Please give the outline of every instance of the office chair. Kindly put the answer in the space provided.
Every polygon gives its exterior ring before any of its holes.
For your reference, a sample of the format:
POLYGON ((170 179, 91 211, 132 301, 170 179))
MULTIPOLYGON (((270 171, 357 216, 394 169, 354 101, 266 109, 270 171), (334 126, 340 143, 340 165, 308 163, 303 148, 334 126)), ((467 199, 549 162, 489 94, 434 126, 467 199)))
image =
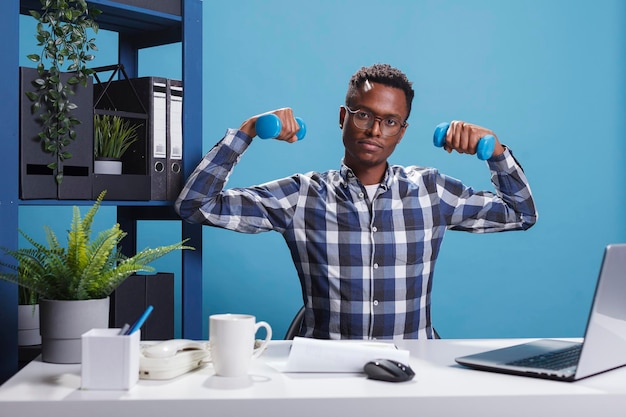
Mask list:
POLYGON ((292 321, 288 328, 284 337, 284 340, 293 340, 294 337, 298 335, 304 318, 304 313, 305 309, 303 305, 298 311, 292 321))
MULTIPOLYGON (((289 326, 284 337, 284 340, 293 340, 294 337, 298 335, 304 318, 304 313, 305 309, 303 305, 298 311, 289 326)), ((438 333, 434 327, 433 328, 434 339, 442 339, 438 333)))

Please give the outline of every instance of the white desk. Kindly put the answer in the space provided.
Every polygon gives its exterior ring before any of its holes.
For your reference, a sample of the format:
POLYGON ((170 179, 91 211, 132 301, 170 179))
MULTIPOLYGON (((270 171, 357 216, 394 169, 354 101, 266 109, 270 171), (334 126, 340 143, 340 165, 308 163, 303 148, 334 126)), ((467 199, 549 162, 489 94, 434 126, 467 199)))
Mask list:
POLYGON ((521 342, 527 339, 505 339, 500 340, 427 340, 398 342, 398 347, 411 350, 411 365, 416 372, 415 380, 398 384, 369 380, 362 374, 283 374, 266 365, 265 360, 286 355, 289 342, 275 341, 261 358, 253 363, 250 377, 235 379, 217 377, 210 366, 168 381, 141 381, 129 391, 80 391, 80 365, 56 365, 34 360, 0 388, 0 417, 34 416, 59 417, 192 416, 273 416, 360 416, 392 417, 401 416, 542 416, 626 416, 626 367, 572 383, 552 381, 469 370, 455 364, 454 357, 521 342))

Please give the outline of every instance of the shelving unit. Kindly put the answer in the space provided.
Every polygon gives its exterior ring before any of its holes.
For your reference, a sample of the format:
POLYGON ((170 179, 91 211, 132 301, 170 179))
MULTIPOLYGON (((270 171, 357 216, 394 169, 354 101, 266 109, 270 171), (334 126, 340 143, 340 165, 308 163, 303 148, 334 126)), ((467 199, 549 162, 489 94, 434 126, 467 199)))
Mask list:
MULTIPOLYGON (((119 33, 119 58, 130 77, 136 77, 139 49, 177 42, 182 42, 182 76, 184 85, 193 87, 184 89, 183 136, 183 169, 185 178, 190 174, 202 150, 202 0, 180 0, 180 14, 163 11, 163 3, 154 5, 145 0, 87 0, 104 13, 97 19, 101 28, 119 33)), ((19 201, 19 137, 18 118, 19 52, 17 40, 19 36, 19 14, 28 14, 28 10, 41 8, 39 0, 14 0, 3 3, 0 18, 4 41, 0 43, 0 52, 4 62, 0 67, 0 93, 3 99, 0 103, 0 121, 4 160, 0 165, 1 184, 0 189, 0 247, 16 248, 18 244, 17 225, 20 205, 91 205, 92 201, 48 200, 19 201)), ((185 338, 202 338, 202 232, 201 227, 181 222, 181 237, 190 239, 189 243, 196 251, 182 251, 182 333, 185 338)), ((0 384, 17 371, 17 292, 16 286, 0 280, 0 316, 2 323, 0 330, 0 384)), ((127 247, 135 247, 137 220, 179 220, 170 202, 124 202, 106 201, 106 205, 116 205, 119 224, 129 233, 125 240, 127 247)), ((178 9, 178 4, 171 0, 168 5, 178 9)), ((0 252, 0 260, 10 262, 0 252)))

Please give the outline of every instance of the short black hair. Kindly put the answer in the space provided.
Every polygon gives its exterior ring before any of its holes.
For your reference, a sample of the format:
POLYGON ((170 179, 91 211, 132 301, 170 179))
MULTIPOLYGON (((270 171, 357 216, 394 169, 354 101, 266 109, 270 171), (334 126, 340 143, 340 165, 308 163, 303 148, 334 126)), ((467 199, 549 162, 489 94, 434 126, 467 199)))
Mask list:
POLYGON ((406 99, 406 103, 408 111, 407 116, 407 120, 410 115, 414 93, 412 84, 404 73, 388 64, 375 64, 368 67, 363 67, 356 72, 351 78, 349 84, 346 96, 346 105, 350 107, 352 98, 354 98, 359 90, 368 79, 371 82, 379 83, 388 86, 398 88, 404 91, 406 99))

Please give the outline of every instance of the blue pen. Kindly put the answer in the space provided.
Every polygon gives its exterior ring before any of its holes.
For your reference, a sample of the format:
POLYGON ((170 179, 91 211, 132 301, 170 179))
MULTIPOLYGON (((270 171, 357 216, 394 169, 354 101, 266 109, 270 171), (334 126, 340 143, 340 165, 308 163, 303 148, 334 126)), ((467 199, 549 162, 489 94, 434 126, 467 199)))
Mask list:
POLYGON ((142 326, 148 317, 151 313, 153 309, 153 305, 150 305, 139 318, 130 328, 126 333, 128 335, 132 334, 142 326))

